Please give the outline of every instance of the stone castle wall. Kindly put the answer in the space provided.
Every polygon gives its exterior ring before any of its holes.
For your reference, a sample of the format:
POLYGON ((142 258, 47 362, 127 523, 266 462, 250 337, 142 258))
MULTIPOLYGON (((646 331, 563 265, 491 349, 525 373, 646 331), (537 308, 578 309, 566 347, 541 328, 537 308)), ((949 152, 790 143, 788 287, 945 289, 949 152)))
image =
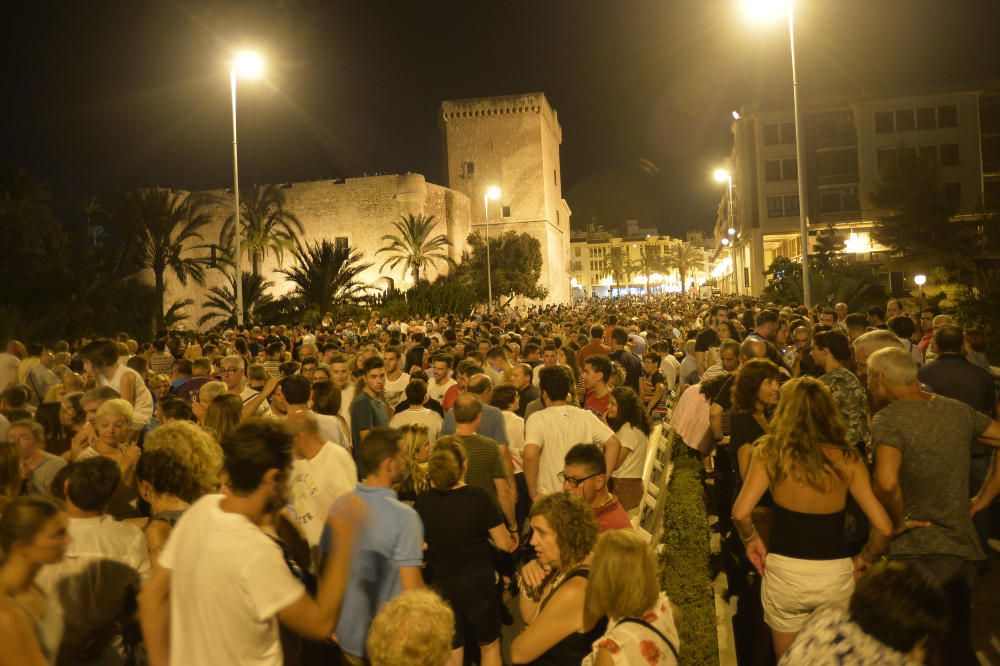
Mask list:
MULTIPOLYGON (((420 174, 402 174, 294 183, 283 186, 287 209, 299 218, 305 231, 302 241, 312 243, 324 239, 346 238, 349 246, 360 250, 364 261, 374 263, 360 278, 380 290, 386 289, 390 283, 403 290, 412 285, 412 278, 400 268, 384 271, 379 268, 387 255, 374 255, 383 244, 382 236, 396 232, 391 223, 408 214, 434 216, 437 223, 435 232, 444 234, 452 244, 450 257, 457 262, 466 248, 471 226, 470 200, 464 194, 428 182, 420 174)), ((191 317, 186 323, 193 328, 204 311, 201 306, 208 288, 228 284, 220 269, 207 269, 204 288, 190 283, 184 288, 168 275, 166 305, 182 298, 191 298, 195 303, 186 310, 191 317)), ((205 243, 218 243, 223 222, 232 210, 232 191, 211 191, 222 202, 213 208, 213 222, 201 231, 205 243)), ((262 273, 275 284, 273 295, 286 294, 294 286, 277 270, 281 267, 273 256, 269 254, 262 267, 262 273)), ((441 263, 426 276, 432 280, 448 268, 441 263)), ((295 262, 286 252, 283 263, 286 267, 295 262)), ((205 256, 208 251, 191 249, 191 255, 205 256)), ((244 252, 243 269, 251 270, 244 252)))

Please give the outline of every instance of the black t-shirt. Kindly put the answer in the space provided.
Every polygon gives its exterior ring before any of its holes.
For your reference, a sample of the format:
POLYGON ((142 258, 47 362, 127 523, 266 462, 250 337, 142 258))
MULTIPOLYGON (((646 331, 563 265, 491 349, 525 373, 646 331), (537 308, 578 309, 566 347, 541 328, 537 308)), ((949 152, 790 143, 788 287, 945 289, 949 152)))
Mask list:
POLYGON ((758 438, 762 437, 765 433, 763 429, 751 413, 743 411, 737 411, 732 414, 730 436, 730 450, 734 456, 741 446, 746 445, 752 445, 758 438))
POLYGON ((720 346, 720 341, 717 333, 713 328, 709 327, 704 329, 697 335, 695 347, 695 352, 707 352, 712 348, 720 346))
POLYGON ((720 405, 725 412, 730 412, 732 407, 732 388, 735 382, 735 375, 730 374, 725 379, 714 396, 712 396, 711 402, 720 405))
POLYGON ((493 548, 488 541, 489 530, 505 523, 504 518, 494 502, 485 491, 478 487, 464 486, 448 491, 431 489, 419 494, 414 506, 424 524, 424 538, 428 546, 425 559, 434 577, 463 574, 483 568, 493 570, 493 548))
POLYGON ((639 392, 639 379, 642 374, 642 369, 641 364, 637 357, 629 351, 623 350, 616 350, 609 355, 610 359, 622 365, 626 373, 625 385, 631 388, 638 394, 639 392))

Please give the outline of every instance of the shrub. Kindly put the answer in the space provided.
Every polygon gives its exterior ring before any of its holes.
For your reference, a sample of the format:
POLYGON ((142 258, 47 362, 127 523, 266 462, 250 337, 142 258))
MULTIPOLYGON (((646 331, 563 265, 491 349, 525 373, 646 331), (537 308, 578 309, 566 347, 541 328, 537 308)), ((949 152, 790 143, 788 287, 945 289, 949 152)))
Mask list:
POLYGON ((687 448, 678 438, 671 453, 674 466, 668 489, 669 493, 665 507, 660 562, 661 587, 681 610, 681 619, 678 627, 680 638, 680 665, 705 666, 719 663, 717 629, 714 596, 711 586, 709 529, 704 490, 701 479, 702 463, 687 453, 687 448))

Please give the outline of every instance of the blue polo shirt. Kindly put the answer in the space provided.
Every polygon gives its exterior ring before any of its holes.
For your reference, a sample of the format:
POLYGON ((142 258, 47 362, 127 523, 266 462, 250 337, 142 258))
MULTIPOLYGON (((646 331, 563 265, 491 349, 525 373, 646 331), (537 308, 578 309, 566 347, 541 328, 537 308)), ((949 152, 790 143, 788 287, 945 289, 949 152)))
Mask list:
MULTIPOLYGON (((341 649, 353 656, 366 658, 365 642, 372 619, 383 605, 401 593, 402 589, 398 568, 406 566, 421 567, 423 559, 423 525, 416 511, 398 500, 396 494, 392 489, 374 486, 360 485, 353 491, 368 505, 369 515, 357 537, 339 622, 335 630, 341 649)), ((323 554, 329 554, 330 530, 326 526, 321 539, 320 550, 323 554)))
MULTIPOLYGON (((502 410, 487 404, 482 404, 482 420, 476 433, 493 440, 499 445, 505 446, 509 444, 502 410)), ((453 409, 445 414, 441 430, 441 435, 452 435, 456 433, 456 422, 453 409)))

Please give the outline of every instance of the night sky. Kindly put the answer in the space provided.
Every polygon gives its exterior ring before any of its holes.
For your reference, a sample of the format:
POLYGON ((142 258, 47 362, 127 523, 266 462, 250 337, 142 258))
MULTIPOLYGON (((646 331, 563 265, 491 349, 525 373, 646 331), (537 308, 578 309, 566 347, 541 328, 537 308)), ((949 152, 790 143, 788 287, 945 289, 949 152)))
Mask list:
MULTIPOLYGON (((791 99, 787 27, 748 24, 737 0, 416 2, 287 0, 283 2, 141 1, 7 1, 1 13, 0 164, 22 166, 50 184, 64 206, 90 194, 111 195, 126 188, 151 184, 198 190, 231 185, 231 137, 227 58, 238 45, 260 46, 268 55, 268 81, 240 85, 240 183, 250 184, 414 171, 445 185, 437 111, 442 99, 543 91, 558 112, 563 131, 562 159, 564 191, 579 229, 593 218, 612 226, 631 216, 671 234, 711 226, 720 190, 709 174, 729 150, 728 116, 732 108, 761 101, 791 99)), ((802 94, 885 89, 1000 78, 1000 0, 797 0, 797 41, 802 94)))

